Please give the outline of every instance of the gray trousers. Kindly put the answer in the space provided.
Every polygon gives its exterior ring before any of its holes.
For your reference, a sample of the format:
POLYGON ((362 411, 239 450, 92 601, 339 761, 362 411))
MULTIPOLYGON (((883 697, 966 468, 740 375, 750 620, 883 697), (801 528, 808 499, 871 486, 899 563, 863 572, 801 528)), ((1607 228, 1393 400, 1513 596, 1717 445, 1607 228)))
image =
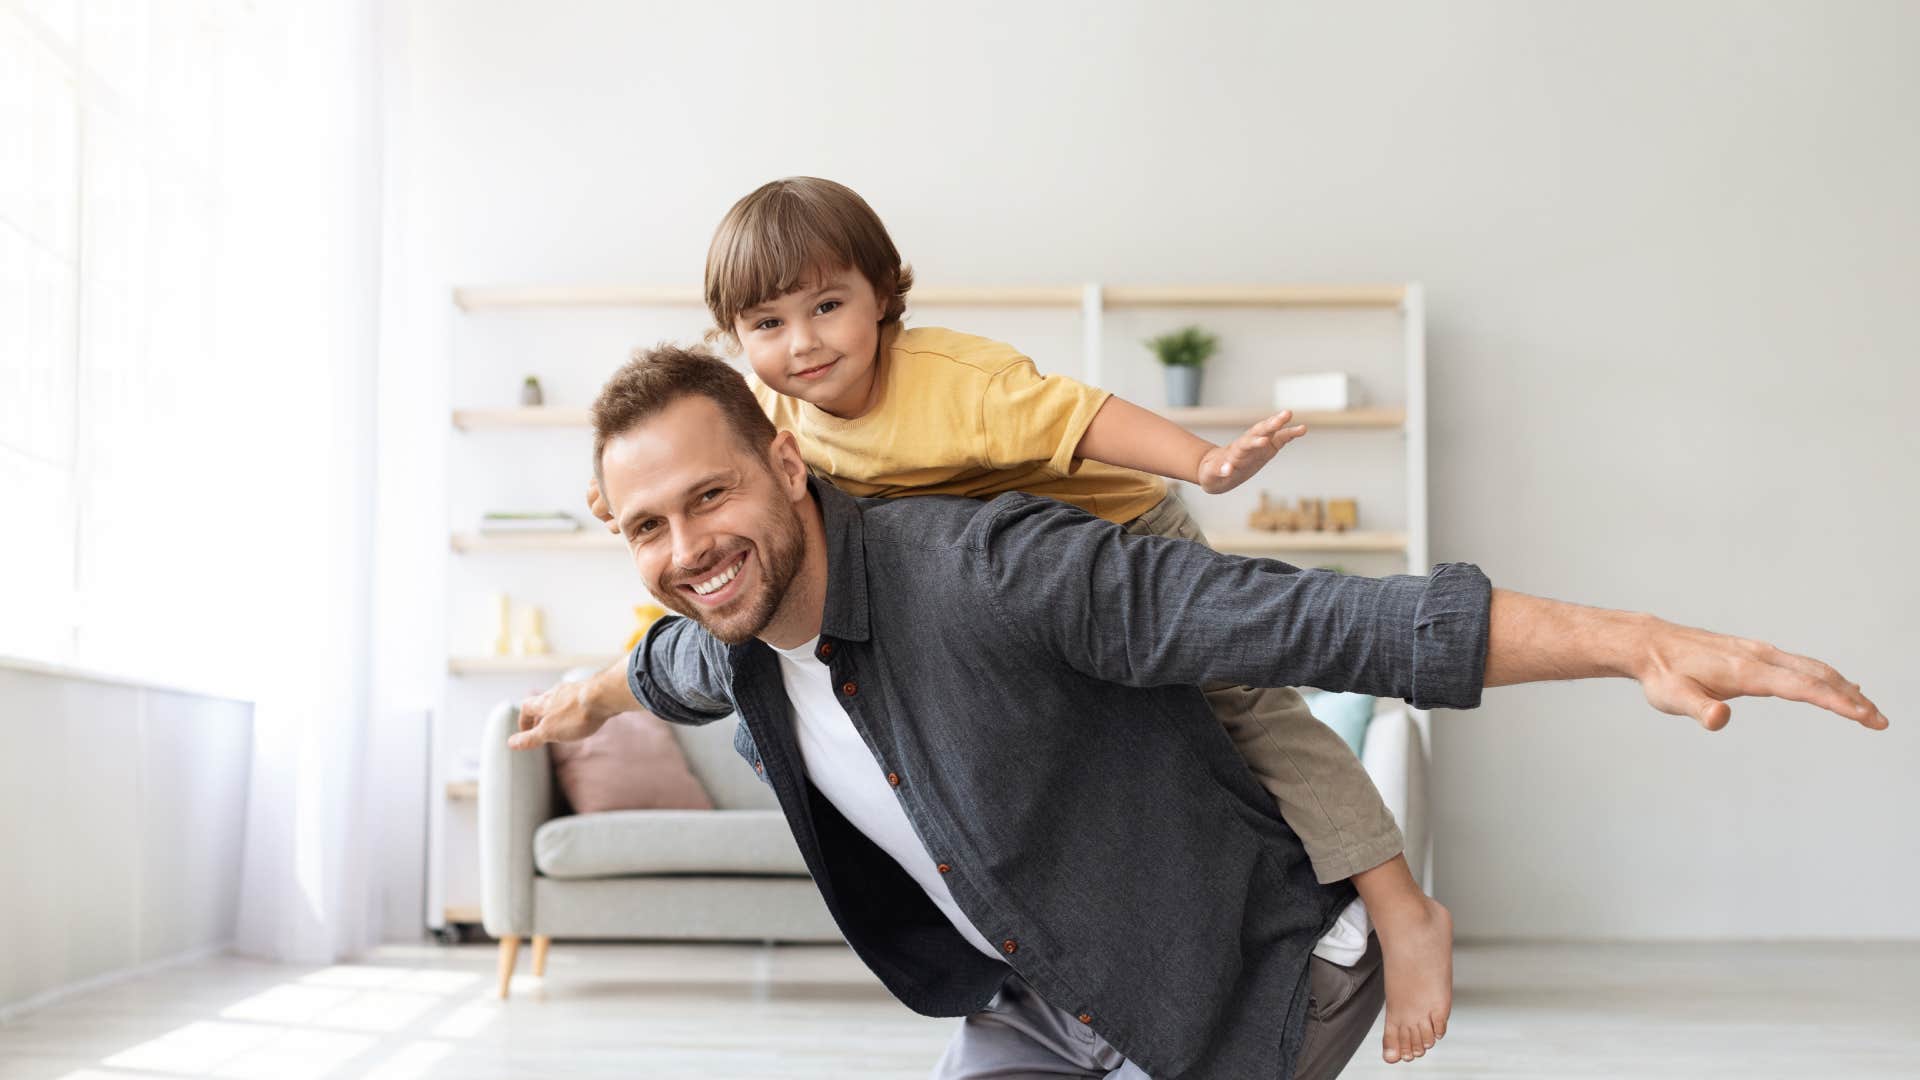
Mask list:
MULTIPOLYGON (((1088 1025, 1043 1001, 1019 975, 1010 974, 999 993, 984 1010, 967 1016, 932 1074, 933 1080, 1026 1080, 1064 1076, 1113 1080, 1150 1080, 1147 1073, 1126 1059, 1088 1025)), ((1296 1063, 1295 1080, 1328 1080, 1342 1071, 1381 1012, 1385 999, 1381 954, 1377 938, 1370 936, 1365 954, 1350 969, 1315 957, 1310 960, 1310 997, 1305 1034, 1296 1063)))

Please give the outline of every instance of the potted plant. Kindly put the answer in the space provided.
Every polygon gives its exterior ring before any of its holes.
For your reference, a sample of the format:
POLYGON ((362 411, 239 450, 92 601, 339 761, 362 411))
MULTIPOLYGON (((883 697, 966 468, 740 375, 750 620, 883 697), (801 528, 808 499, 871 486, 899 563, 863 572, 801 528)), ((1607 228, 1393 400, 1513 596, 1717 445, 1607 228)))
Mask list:
POLYGON ((1153 351, 1166 370, 1166 397, 1168 407, 1190 407, 1198 405, 1203 364, 1218 348, 1218 338, 1195 324, 1147 340, 1145 344, 1153 351))

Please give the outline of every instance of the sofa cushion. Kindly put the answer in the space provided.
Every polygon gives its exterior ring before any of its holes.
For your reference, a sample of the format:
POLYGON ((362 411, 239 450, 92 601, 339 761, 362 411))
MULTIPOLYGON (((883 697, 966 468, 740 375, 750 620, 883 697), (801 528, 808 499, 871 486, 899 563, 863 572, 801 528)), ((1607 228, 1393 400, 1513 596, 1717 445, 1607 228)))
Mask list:
POLYGON ((606 811, 660 809, 711 810, 714 804, 690 770, 679 743, 664 721, 645 711, 631 711, 610 717, 594 735, 577 742, 556 742, 549 745, 556 779, 569 805, 580 815, 606 811))
POLYGON ((807 875, 806 866, 781 811, 717 810, 701 811, 641 810, 574 815, 549 820, 534 833, 534 862, 539 873, 555 878, 593 878, 629 875, 688 874, 807 875))

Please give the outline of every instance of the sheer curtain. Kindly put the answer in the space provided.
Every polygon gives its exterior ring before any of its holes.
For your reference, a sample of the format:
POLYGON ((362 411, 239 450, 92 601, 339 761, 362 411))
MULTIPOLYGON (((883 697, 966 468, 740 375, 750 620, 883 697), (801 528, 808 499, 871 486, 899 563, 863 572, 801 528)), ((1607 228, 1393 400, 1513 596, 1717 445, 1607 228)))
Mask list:
POLYGON ((257 955, 316 963, 354 952, 377 938, 362 778, 367 774, 375 375, 379 333, 380 170, 378 9, 372 0, 0 0, 0 504, 9 520, 0 531, 0 652, 243 696, 256 705, 239 944, 257 955))

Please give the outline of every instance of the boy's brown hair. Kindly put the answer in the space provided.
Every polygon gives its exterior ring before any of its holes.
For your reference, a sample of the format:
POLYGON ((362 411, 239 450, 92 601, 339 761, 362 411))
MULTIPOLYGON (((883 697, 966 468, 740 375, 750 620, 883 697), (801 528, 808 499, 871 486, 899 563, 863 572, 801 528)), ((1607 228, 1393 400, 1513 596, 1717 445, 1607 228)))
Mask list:
POLYGON ((743 375, 708 351, 665 343, 649 348, 636 349, 630 361, 615 372, 596 397, 591 412, 594 433, 593 456, 595 479, 603 482, 602 457, 607 443, 684 396, 703 396, 716 403, 730 432, 757 461, 764 458, 778 431, 751 392, 743 375))
POLYGON ((811 177, 790 177, 765 184, 735 203, 715 231, 706 262, 704 297, 716 324, 709 338, 717 337, 734 346, 733 320, 746 310, 788 293, 811 277, 850 268, 857 270, 881 294, 883 327, 900 320, 914 279, 877 214, 855 191, 833 181, 811 177))

